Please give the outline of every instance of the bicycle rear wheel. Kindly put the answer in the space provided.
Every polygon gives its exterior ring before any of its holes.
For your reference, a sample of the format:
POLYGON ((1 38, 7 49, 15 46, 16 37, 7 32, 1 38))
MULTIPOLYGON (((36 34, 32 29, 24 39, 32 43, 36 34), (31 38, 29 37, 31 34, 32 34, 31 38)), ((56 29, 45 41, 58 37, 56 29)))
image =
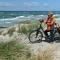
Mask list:
POLYGON ((54 36, 54 40, 60 40, 60 34, 57 32, 55 32, 54 36))
POLYGON ((40 42, 42 41, 43 35, 41 31, 38 32, 37 30, 33 30, 29 35, 29 40, 31 43, 35 43, 40 42))

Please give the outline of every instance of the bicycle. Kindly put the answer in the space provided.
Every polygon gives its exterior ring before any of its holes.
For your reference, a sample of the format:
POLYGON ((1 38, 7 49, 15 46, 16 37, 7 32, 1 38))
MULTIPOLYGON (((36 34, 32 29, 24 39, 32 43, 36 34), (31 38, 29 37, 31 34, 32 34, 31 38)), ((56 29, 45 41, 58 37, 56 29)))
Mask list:
MULTIPOLYGON (((45 35, 44 30, 42 25, 43 21, 44 20, 38 20, 40 21, 40 25, 36 30, 32 30, 29 34, 29 41, 32 43, 38 42, 47 41, 49 40, 50 42, 50 38, 49 38, 45 35), (43 40, 44 37, 45 40, 43 40)), ((58 28, 60 28, 59 25, 58 27, 54 27, 53 32, 54 35, 53 40, 54 38, 54 41, 58 34, 59 36, 60 32, 59 30, 58 32, 58 28)), ((48 36, 50 37, 50 35, 48 36)), ((57 25, 57 24, 56 23, 56 25, 57 25)))

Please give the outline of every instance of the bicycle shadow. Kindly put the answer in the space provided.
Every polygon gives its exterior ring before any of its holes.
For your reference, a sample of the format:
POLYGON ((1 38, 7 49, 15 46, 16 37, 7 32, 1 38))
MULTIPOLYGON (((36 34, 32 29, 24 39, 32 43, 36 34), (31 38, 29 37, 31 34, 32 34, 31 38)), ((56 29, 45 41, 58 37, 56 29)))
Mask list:
POLYGON ((52 43, 50 42, 60 43, 60 37, 56 37, 53 41, 51 40, 40 40, 42 41, 38 40, 34 42, 31 43, 39 43, 43 42, 52 43))
POLYGON ((57 43, 60 43, 60 37, 58 37, 53 40, 57 43))
POLYGON ((49 42, 47 43, 51 42, 60 43, 60 37, 56 37, 53 41, 51 40, 44 40, 41 42, 49 42))

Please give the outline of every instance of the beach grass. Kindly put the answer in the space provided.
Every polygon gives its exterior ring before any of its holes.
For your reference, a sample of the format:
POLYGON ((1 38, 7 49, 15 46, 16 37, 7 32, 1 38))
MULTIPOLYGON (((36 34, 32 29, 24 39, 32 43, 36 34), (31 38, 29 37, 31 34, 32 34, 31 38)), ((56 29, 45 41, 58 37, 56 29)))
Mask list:
POLYGON ((30 48, 25 45, 21 43, 19 43, 15 41, 9 41, 11 42, 1 43, 0 44, 0 60, 53 60, 54 56, 53 58, 54 55, 52 49, 54 48, 49 49, 51 48, 48 48, 44 50, 38 50, 37 49, 38 53, 32 54, 32 52, 28 49, 30 48), (36 55, 35 56, 35 54, 36 54, 36 55))
POLYGON ((51 48, 49 47, 45 49, 43 50, 44 49, 40 49, 36 55, 32 55, 32 58, 30 59, 35 60, 54 60, 54 56, 53 49, 55 48, 51 48))
POLYGON ((14 31, 15 33, 15 27, 12 27, 8 29, 7 34, 9 34, 9 36, 12 36, 13 34, 14 31))
POLYGON ((28 34, 30 32, 34 29, 37 29, 39 25, 39 22, 37 21, 32 22, 32 20, 30 23, 26 24, 22 23, 24 24, 21 26, 18 25, 19 30, 17 31, 20 33, 28 34))
POLYGON ((1 43, 0 44, 0 60, 24 60, 30 58, 30 54, 31 55, 28 49, 29 48, 25 48, 27 47, 23 44, 19 44, 15 41, 9 41, 11 42, 1 43))

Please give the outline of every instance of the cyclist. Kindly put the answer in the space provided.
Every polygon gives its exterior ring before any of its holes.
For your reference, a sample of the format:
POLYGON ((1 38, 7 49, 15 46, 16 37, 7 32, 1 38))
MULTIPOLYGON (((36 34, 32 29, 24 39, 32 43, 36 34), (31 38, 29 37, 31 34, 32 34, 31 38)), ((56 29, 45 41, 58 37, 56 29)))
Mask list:
POLYGON ((49 38, 48 32, 50 32, 50 39, 51 37, 50 41, 53 41, 53 35, 54 37, 53 33, 53 29, 55 24, 55 17, 54 17, 52 12, 50 12, 49 11, 48 16, 46 20, 44 20, 44 22, 47 26, 47 28, 44 32, 47 37, 49 38))

